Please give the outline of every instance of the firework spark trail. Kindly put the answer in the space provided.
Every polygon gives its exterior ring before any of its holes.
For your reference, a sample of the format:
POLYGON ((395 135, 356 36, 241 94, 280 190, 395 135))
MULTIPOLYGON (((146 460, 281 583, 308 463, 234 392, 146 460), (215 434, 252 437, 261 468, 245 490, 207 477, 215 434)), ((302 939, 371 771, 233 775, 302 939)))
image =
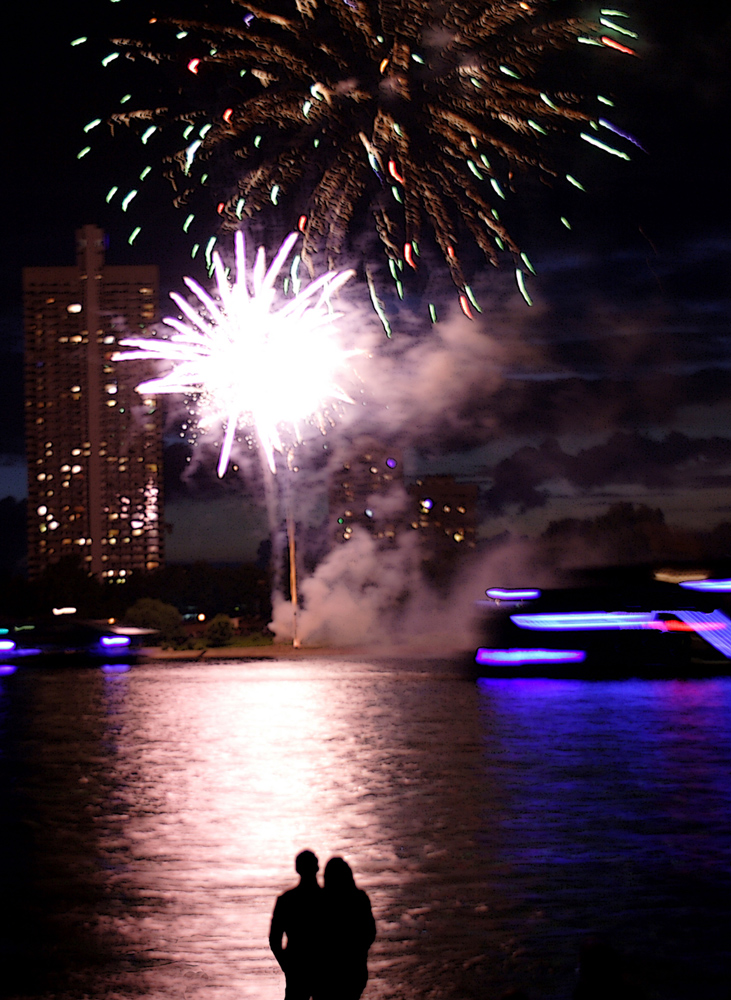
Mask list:
POLYGON ((592 102, 613 103, 604 97, 586 100, 560 85, 549 92, 542 77, 549 54, 581 43, 603 49, 609 59, 637 53, 618 39, 634 38, 620 10, 602 10, 597 24, 570 15, 577 7, 575 0, 465 0, 444 6, 439 17, 421 0, 262 0, 256 5, 236 0, 216 6, 216 24, 175 17, 150 19, 150 40, 116 38, 116 50, 129 58, 171 62, 183 105, 125 110, 110 120, 138 128, 142 142, 158 143, 157 129, 182 129, 167 160, 179 207, 207 180, 213 156, 236 163, 236 189, 218 202, 218 213, 228 227, 284 201, 304 235, 302 256, 312 273, 315 255, 325 253, 330 268, 343 250, 346 236, 361 205, 368 204, 401 298, 404 268, 417 269, 422 230, 431 231, 469 315, 460 250, 473 241, 493 264, 504 250, 521 270, 520 249, 500 217, 500 205, 514 189, 519 172, 533 172, 559 186, 581 187, 568 173, 566 134, 590 141, 598 149, 625 157, 584 130, 605 127, 633 143, 634 139, 602 118, 592 102))
POLYGON ((333 326, 339 315, 330 309, 330 297, 353 275, 352 271, 326 273, 306 286, 276 309, 276 280, 299 235, 290 233, 267 270, 264 247, 258 250, 250 277, 247 272, 243 234, 235 233, 235 279, 230 281, 218 252, 212 255, 219 301, 211 297, 196 281, 186 277, 185 283, 199 301, 195 306, 176 293, 170 294, 185 319, 167 317, 162 321, 176 331, 168 339, 128 338, 119 343, 134 350, 115 354, 115 361, 147 359, 171 363, 169 372, 138 385, 139 393, 195 394, 199 397, 200 425, 219 424, 225 429, 218 464, 218 477, 225 475, 238 428, 253 428, 272 473, 276 472, 274 453, 288 446, 282 435, 285 427, 292 440, 301 440, 301 424, 311 419, 324 431, 332 403, 353 402, 335 380, 351 356, 359 352, 340 348, 333 337, 333 326))

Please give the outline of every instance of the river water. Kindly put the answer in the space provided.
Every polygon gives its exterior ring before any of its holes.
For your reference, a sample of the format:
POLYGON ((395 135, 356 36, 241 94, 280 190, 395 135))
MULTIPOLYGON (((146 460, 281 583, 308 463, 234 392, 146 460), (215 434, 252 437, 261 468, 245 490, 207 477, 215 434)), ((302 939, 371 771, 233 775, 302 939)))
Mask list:
POLYGON ((110 999, 130 997, 281 1000, 284 982, 266 944, 274 897, 294 883, 293 857, 307 846, 324 860, 341 853, 371 898, 378 927, 365 998, 495 1000, 510 988, 522 988, 531 999, 572 997, 580 944, 590 935, 603 935, 622 957, 625 976, 638 996, 668 1000, 728 1000, 731 983, 731 680, 582 682, 549 680, 468 682, 450 662, 310 660, 144 664, 127 668, 24 669, 0 678, 0 868, 3 884, 0 990, 5 997, 110 999))

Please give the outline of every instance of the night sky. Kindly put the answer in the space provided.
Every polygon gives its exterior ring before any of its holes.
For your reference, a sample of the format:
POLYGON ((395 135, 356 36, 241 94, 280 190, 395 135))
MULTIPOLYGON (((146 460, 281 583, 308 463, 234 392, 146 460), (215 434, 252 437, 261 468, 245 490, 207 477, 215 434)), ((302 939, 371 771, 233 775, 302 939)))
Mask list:
MULTIPOLYGON (((576 202, 570 233, 558 224, 551 192, 535 184, 515 199, 515 225, 538 273, 529 286, 535 302, 530 310, 519 296, 509 264, 503 273, 475 262, 472 283, 485 312, 471 324, 460 315, 454 291, 435 270, 429 297, 438 301, 441 324, 431 331, 423 302, 410 302, 418 316, 397 313, 393 343, 382 349, 378 380, 357 420, 405 450, 408 473, 454 473, 482 484, 482 534, 539 532, 554 517, 594 517, 618 500, 661 507, 669 524, 704 530, 731 519, 731 253, 727 161, 731 60, 731 15, 726 4, 645 1, 624 4, 641 36, 636 60, 600 51, 589 87, 614 96, 613 120, 643 143, 626 164, 591 148, 577 150, 576 170, 589 190, 576 202)), ((7 383, 0 399, 0 495, 23 496, 21 267, 74 263, 74 229, 92 221, 110 233, 107 263, 158 263, 164 299, 186 273, 199 278, 165 182, 152 180, 160 197, 134 247, 126 243, 132 220, 104 201, 109 186, 132 174, 109 150, 77 160, 85 123, 111 106, 118 87, 95 53, 70 46, 71 38, 102 31, 112 5, 102 0, 92 16, 81 2, 60 5, 43 17, 31 5, 15 5, 5 58, 5 82, 0 291, 0 348, 7 383)), ((181 481, 185 455, 179 446, 171 451, 168 472, 168 519, 176 525, 169 542, 172 559, 235 557, 225 526, 239 519, 242 556, 251 556, 267 529, 251 482, 216 485, 208 458, 195 477, 181 481), (200 516, 203 526, 192 541, 187 525, 200 516)), ((367 314, 367 294, 361 283, 351 294, 367 314)), ((353 232, 353 252, 369 243, 353 232)), ((358 421, 349 414, 344 429, 354 434, 358 421)))

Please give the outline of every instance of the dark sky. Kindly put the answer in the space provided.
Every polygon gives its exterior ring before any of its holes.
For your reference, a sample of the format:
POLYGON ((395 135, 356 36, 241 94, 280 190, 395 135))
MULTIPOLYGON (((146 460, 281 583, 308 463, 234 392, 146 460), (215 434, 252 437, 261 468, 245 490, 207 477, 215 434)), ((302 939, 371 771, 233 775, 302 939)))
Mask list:
MULTIPOLYGON (((727 162, 731 61, 731 13, 724 3, 635 1, 623 5, 641 36, 638 58, 601 56, 589 85, 616 98, 613 121, 639 138, 644 148, 625 164, 592 149, 581 150, 579 168, 589 190, 576 207, 571 234, 556 225, 551 192, 529 189, 516 204, 516 225, 539 275, 531 280, 532 310, 522 303, 511 274, 480 266, 472 279, 485 311, 471 326, 459 316, 452 294, 436 276, 433 283, 445 323, 415 343, 423 320, 400 317, 405 342, 389 345, 382 362, 389 373, 373 396, 364 424, 406 447, 410 472, 451 472, 478 480, 484 488, 485 535, 507 528, 532 532, 560 515, 594 516, 616 499, 662 506, 670 523, 703 528, 731 518, 731 248, 727 162), (419 407, 429 392, 441 405, 419 407)), ((134 247, 126 245, 131 220, 104 202, 105 193, 127 168, 113 153, 75 159, 85 142, 83 125, 112 104, 118 88, 111 71, 69 40, 102 32, 111 7, 103 0, 90 15, 87 3, 71 1, 40 17, 38 7, 15 5, 4 61, 3 162, 0 292, 0 346, 7 384, 0 403, 0 494, 23 494, 20 267, 73 263, 73 229, 93 221, 110 233, 109 263, 159 263, 164 295, 192 268, 167 187, 159 181, 159 200, 134 247)), ((207 489, 205 469, 191 488, 171 477, 169 516, 184 525, 204 495, 209 520, 227 521, 240 503, 235 489, 207 489)), ((265 531, 243 484, 240 501, 254 518, 251 539, 265 531)), ((182 530, 170 541, 187 557, 189 533, 182 530)), ((199 537, 214 545, 214 527, 199 537)))

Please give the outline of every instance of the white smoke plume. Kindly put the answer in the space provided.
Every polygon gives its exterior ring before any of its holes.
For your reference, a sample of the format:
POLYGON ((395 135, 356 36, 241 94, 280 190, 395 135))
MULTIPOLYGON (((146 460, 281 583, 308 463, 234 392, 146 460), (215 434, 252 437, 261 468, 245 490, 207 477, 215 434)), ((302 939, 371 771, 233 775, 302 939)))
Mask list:
MULTIPOLYGON (((393 546, 384 547, 366 531, 355 528, 350 542, 336 546, 299 587, 300 606, 297 618, 297 636, 305 647, 382 647, 401 652, 411 651, 428 655, 448 655, 474 648, 479 641, 481 612, 478 603, 489 586, 522 586, 529 580, 536 585, 545 585, 549 578, 532 564, 532 548, 528 542, 513 543, 465 561, 448 595, 438 592, 425 581, 422 570, 420 542, 417 531, 403 532, 393 546)), ((277 643, 288 643, 294 639, 292 604, 280 595, 274 595, 272 629, 277 643)))

